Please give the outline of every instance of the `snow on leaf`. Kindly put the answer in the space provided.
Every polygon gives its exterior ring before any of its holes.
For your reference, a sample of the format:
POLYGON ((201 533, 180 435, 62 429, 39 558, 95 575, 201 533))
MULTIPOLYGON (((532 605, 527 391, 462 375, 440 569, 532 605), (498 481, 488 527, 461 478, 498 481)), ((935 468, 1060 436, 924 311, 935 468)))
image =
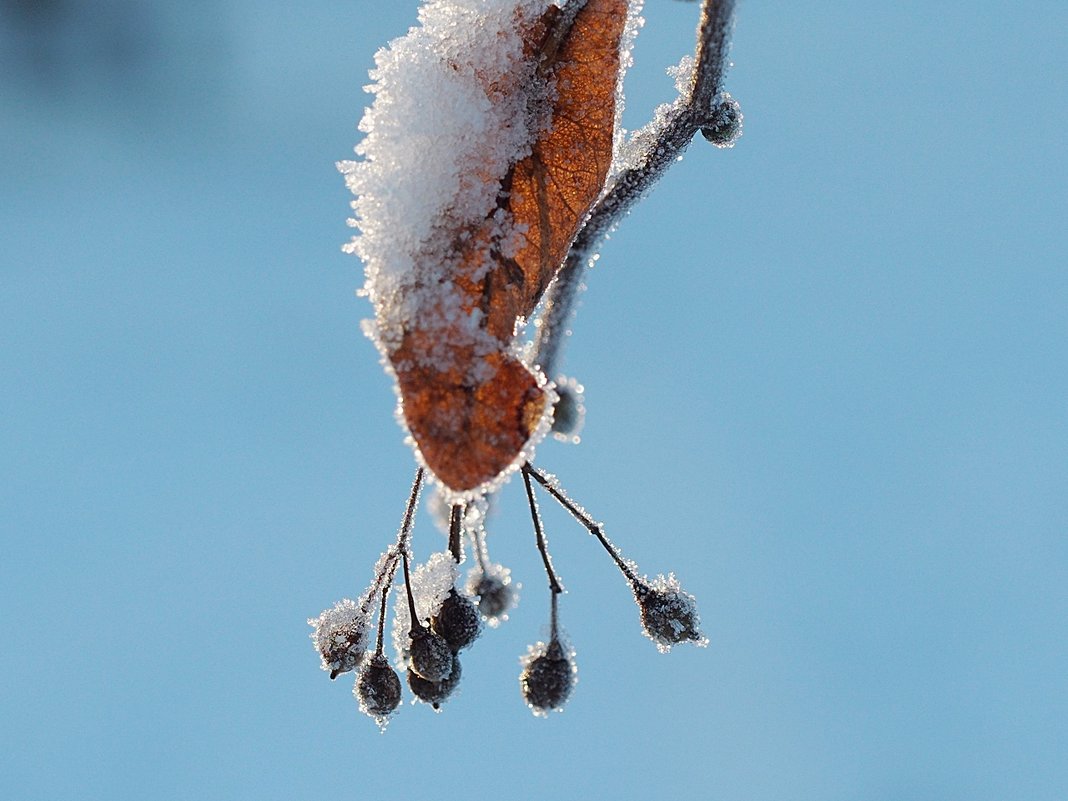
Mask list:
POLYGON ((365 259, 368 292, 375 308, 374 338, 397 382, 402 422, 410 432, 419 457, 446 489, 458 494, 478 494, 523 460, 549 426, 553 393, 538 369, 523 362, 514 339, 552 280, 588 210, 601 193, 612 158, 618 81, 625 61, 620 48, 633 4, 630 0, 572 0, 562 6, 548 0, 428 0, 420 10, 420 25, 378 53, 371 90, 376 99, 359 126, 367 134, 356 150, 363 160, 338 164, 354 194, 354 223, 361 231, 348 248, 365 259))

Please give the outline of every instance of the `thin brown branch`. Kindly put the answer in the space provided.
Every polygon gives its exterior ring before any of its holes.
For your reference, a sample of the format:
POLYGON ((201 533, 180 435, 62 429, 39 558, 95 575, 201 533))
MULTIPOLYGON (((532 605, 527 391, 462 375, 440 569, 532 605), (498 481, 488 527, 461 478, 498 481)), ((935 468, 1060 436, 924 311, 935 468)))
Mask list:
POLYGON ((554 378, 567 325, 570 320, 583 273, 605 237, 640 198, 647 193, 685 149, 699 130, 715 121, 717 109, 713 105, 722 91, 722 83, 728 64, 729 41, 733 23, 735 0, 704 0, 698 25, 694 68, 690 91, 665 117, 651 124, 656 126, 655 133, 633 164, 619 173, 592 209, 570 248, 546 300, 538 325, 536 345, 536 361, 548 377, 554 378))

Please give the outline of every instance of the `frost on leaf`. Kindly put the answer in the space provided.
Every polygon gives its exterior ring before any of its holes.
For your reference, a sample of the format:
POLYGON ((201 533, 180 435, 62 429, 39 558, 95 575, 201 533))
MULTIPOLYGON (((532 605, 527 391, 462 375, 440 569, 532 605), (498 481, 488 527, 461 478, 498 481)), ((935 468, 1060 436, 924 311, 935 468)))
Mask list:
POLYGON ((354 224, 361 233, 348 247, 366 262, 366 291, 375 306, 374 337, 397 381, 402 418, 422 460, 444 486, 456 494, 477 493, 531 455, 528 448, 549 429, 552 395, 539 371, 518 357, 514 340, 557 271, 588 210, 601 193, 612 158, 617 84, 623 63, 620 47, 631 5, 628 0, 573 0, 562 7, 548 0, 429 0, 420 10, 421 25, 377 54, 371 90, 376 99, 359 126, 367 136, 356 149, 362 160, 339 164, 354 195, 354 224))

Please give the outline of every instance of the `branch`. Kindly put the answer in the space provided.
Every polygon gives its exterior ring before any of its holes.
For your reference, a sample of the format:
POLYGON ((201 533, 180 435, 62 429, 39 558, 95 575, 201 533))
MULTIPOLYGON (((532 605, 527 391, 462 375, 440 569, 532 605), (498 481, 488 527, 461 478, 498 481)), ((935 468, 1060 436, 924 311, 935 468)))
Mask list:
POLYGON ((703 0, 698 29, 693 73, 689 90, 684 97, 680 97, 667 113, 636 133, 633 141, 641 141, 641 153, 616 175, 592 209, 574 241, 548 294, 542 314, 537 322, 536 361, 549 379, 554 377, 567 325, 571 317, 583 270, 592 260, 602 241, 629 210, 660 178, 685 149, 698 131, 718 147, 730 146, 740 131, 741 116, 738 104, 721 89, 727 66, 730 34, 733 26, 734 0, 703 0))

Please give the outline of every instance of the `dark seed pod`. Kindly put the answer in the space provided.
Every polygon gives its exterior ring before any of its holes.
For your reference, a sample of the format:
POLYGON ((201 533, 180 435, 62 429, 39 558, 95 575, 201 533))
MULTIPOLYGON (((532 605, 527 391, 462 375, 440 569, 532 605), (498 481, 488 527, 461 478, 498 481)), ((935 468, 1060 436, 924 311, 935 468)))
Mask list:
POLYGON ((528 661, 520 677, 521 690, 524 698, 535 714, 545 714, 548 710, 561 708, 566 702, 574 685, 575 673, 574 664, 558 640, 554 638, 541 654, 528 661))
POLYGON ((718 147, 725 148, 733 147, 741 133, 743 117, 739 103, 726 93, 722 93, 714 97, 709 121, 701 129, 702 134, 709 142, 718 147))
POLYGON ((414 695, 419 699, 437 709, 452 695, 459 683, 461 675, 461 666, 458 656, 452 655, 451 669, 447 678, 436 682, 428 681, 409 668, 407 675, 408 684, 414 695))
POLYGON ((401 698, 401 687, 399 677, 383 655, 375 654, 361 671, 356 682, 354 693, 363 712, 377 718, 383 718, 391 714, 399 705, 401 698))
POLYGON ((356 669, 364 658, 369 641, 369 628, 365 612, 352 601, 347 599, 337 603, 334 607, 323 612, 319 617, 308 621, 315 629, 311 636, 320 655, 323 669, 329 672, 331 680, 343 673, 356 669))
POLYGON ((452 669, 453 657, 452 650, 444 638, 423 627, 412 631, 410 638, 410 667, 422 678, 432 682, 438 682, 448 678, 452 669))
POLYGON ((572 379, 561 379, 557 383, 556 390, 558 399, 553 409, 553 415, 551 430, 561 438, 566 440, 579 431, 584 421, 585 412, 582 387, 572 379))
POLYGON ((509 584, 497 575, 482 573, 469 583, 469 589, 478 599, 478 611, 488 619, 493 620, 500 617, 513 606, 514 594, 509 584))
POLYGON ((671 646, 686 642, 703 643, 703 638, 699 630, 700 623, 695 600, 693 596, 680 590, 674 582, 667 582, 665 588, 655 588, 641 583, 634 587, 635 596, 640 608, 641 620, 645 632, 657 645, 661 651, 668 651, 671 646))
POLYGON ((457 652, 473 643, 478 637, 481 631, 481 622, 479 613, 474 604, 465 596, 452 589, 431 621, 431 630, 445 640, 453 652, 457 652))

